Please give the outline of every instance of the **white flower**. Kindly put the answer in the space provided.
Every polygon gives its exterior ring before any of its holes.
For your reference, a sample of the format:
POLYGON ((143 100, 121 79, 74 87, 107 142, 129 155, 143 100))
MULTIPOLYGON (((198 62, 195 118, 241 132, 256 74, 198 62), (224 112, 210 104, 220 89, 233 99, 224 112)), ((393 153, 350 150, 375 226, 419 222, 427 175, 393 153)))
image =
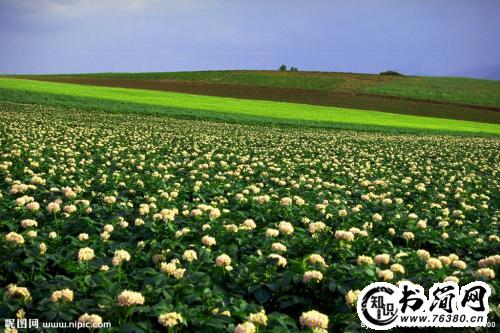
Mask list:
POLYGON ((207 235, 206 235, 202 237, 202 242, 205 246, 209 247, 215 245, 216 245, 216 239, 207 235))

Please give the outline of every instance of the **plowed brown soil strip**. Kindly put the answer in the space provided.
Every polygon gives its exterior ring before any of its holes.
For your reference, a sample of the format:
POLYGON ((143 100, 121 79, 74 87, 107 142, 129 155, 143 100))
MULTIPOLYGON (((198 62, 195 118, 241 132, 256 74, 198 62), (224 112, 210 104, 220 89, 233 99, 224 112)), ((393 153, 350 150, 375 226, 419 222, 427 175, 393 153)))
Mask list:
POLYGON ((436 117, 493 123, 500 123, 500 108, 452 103, 437 101, 419 100, 397 97, 366 94, 355 94, 309 90, 222 84, 167 80, 145 80, 71 77, 41 77, 31 76, 25 78, 36 80, 113 87, 132 88, 187 93, 214 96, 289 102, 370 110, 411 115, 436 117))

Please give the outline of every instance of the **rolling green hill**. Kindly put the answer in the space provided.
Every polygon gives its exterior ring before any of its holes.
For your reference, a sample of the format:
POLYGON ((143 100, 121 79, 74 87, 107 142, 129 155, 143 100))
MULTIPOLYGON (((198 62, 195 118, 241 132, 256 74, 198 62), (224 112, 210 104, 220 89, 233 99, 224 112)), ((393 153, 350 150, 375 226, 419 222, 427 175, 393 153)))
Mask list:
POLYGON ((4 78, 0 78, 0 99, 4 101, 39 103, 44 104, 86 108, 86 104, 94 100, 136 105, 140 105, 135 111, 147 113, 149 106, 158 112, 170 115, 195 115, 198 111, 206 118, 216 118, 224 120, 224 115, 234 120, 252 117, 267 120, 272 123, 287 123, 291 121, 306 125, 310 123, 337 124, 359 128, 375 126, 381 128, 395 128, 415 130, 446 131, 471 133, 500 134, 500 125, 436 118, 394 114, 373 111, 279 102, 195 95, 147 90, 103 87, 4 78), (181 110, 192 110, 187 113, 181 110), (81 101, 75 104, 74 100, 81 101))
POLYGON ((394 96, 422 100, 428 100, 496 107, 500 107, 500 81, 482 80, 466 78, 444 77, 422 77, 324 72, 290 72, 268 71, 198 71, 196 72, 164 72, 142 73, 104 73, 37 76, 48 78, 60 77, 71 78, 98 78, 136 80, 163 80, 249 86, 312 90, 356 94, 373 94, 385 96, 394 96))

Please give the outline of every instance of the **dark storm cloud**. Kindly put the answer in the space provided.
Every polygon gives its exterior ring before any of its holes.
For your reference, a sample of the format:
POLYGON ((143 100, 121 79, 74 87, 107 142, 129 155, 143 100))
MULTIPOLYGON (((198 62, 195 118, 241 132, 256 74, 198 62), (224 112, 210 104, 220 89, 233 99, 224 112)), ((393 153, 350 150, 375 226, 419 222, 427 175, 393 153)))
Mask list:
POLYGON ((377 72, 390 68, 411 74, 443 75, 468 74, 478 76, 494 73, 500 63, 500 21, 496 18, 500 10, 500 2, 493 0, 468 1, 464 0, 393 0, 307 1, 167 0, 0 0, 0 72, 9 73, 124 71, 151 71, 250 68, 274 69, 283 62, 303 69, 363 72, 377 72))

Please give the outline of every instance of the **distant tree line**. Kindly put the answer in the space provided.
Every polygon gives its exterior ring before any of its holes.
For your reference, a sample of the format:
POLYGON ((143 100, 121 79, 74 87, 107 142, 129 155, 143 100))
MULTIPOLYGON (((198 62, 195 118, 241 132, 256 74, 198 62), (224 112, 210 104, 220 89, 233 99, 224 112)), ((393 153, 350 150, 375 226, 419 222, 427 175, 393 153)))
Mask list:
MULTIPOLYGON (((288 70, 291 72, 298 72, 298 68, 293 66, 288 69, 286 65, 284 64, 283 64, 277 69, 282 72, 286 72, 288 70)), ((404 76, 403 74, 393 70, 389 70, 381 72, 380 71, 379 75, 385 75, 400 76, 404 76)))
POLYGON ((404 75, 396 71, 390 70, 382 72, 381 71, 380 75, 391 75, 398 76, 402 76, 404 75))
MULTIPOLYGON (((279 67, 279 71, 285 72, 286 70, 287 72, 287 66, 284 64, 283 64, 279 67)), ((292 72, 297 72, 298 70, 298 68, 296 67, 290 67, 289 71, 292 72)))

